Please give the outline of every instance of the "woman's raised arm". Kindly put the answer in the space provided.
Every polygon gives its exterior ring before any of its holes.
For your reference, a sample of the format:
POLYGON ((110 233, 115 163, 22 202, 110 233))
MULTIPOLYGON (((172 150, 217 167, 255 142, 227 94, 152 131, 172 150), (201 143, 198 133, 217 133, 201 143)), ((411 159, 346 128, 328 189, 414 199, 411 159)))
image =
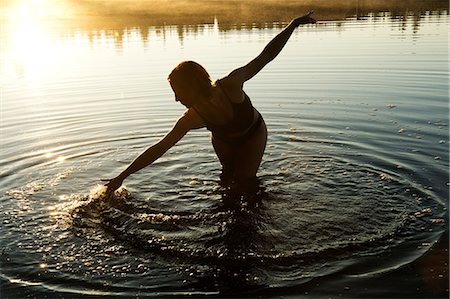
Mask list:
POLYGON ((246 65, 235 70, 230 73, 228 77, 232 77, 234 82, 239 82, 242 84, 246 81, 250 79, 254 76, 280 53, 283 48, 289 39, 293 32, 299 25, 304 24, 315 23, 316 21, 311 17, 312 11, 305 15, 294 19, 277 35, 271 40, 260 54, 246 65))

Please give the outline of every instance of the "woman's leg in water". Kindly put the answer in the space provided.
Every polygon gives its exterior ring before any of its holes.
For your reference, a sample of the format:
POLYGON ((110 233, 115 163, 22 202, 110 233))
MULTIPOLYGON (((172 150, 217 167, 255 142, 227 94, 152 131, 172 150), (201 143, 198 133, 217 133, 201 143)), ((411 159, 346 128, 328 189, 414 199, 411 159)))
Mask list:
POLYGON ((256 177, 257 172, 261 163, 267 141, 267 128, 263 119, 259 127, 251 137, 250 139, 243 144, 237 149, 234 161, 234 176, 236 183, 237 191, 242 194, 246 193, 251 194, 257 192, 258 184, 256 177))
POLYGON ((218 138, 215 138, 213 134, 212 139, 212 144, 222 166, 222 172, 220 176, 222 186, 227 187, 231 186, 234 179, 234 162, 236 155, 236 149, 218 138))
POLYGON ((222 165, 221 183, 226 186, 231 186, 231 183, 234 183, 235 191, 242 193, 250 193, 256 188, 256 174, 260 165, 265 150, 267 139, 267 129, 263 119, 258 129, 252 134, 250 139, 238 147, 232 146, 217 138, 212 137, 213 146, 218 157, 222 165))

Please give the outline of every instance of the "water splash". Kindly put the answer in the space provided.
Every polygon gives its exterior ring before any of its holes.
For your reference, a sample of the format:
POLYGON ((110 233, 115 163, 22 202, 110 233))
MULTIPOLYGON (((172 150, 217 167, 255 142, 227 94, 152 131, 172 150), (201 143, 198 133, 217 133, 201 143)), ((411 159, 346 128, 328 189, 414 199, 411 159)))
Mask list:
POLYGON ((28 183, 24 186, 20 188, 16 189, 8 190, 10 191, 5 192, 6 195, 17 200, 27 200, 36 193, 44 189, 56 186, 63 180, 70 176, 73 172, 74 168, 68 168, 64 170, 49 178, 40 179, 32 181, 28 183))

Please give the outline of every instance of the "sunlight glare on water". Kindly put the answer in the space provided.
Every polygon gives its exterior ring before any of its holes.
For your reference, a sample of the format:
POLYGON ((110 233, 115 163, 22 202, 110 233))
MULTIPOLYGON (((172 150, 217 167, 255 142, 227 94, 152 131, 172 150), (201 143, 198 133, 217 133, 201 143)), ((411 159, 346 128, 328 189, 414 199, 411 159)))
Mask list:
POLYGON ((54 16, 68 14, 70 10, 57 4, 57 1, 41 0, 25 1, 18 1, 14 7, 3 8, 3 18, 8 19, 6 34, 9 37, 2 49, 3 55, 11 59, 10 63, 14 64, 14 67, 18 75, 25 78, 30 82, 36 82, 37 83, 48 76, 50 72, 58 71, 58 66, 62 61, 67 60, 71 53, 69 48, 61 49, 52 33, 50 28, 44 19, 50 19, 54 16))

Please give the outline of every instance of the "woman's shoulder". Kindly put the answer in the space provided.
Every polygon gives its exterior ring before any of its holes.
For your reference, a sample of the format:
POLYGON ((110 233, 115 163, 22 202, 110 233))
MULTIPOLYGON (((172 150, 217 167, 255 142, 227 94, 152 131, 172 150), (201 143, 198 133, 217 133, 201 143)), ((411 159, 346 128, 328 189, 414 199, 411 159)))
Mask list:
POLYGON ((230 100, 230 101, 238 103, 243 101, 244 97, 244 92, 242 88, 243 87, 238 80, 229 75, 217 80, 215 83, 216 86, 219 86, 230 100))
POLYGON ((233 77, 233 73, 231 73, 215 81, 216 86, 218 84, 228 86, 226 87, 238 88, 242 89, 242 85, 240 81, 234 76, 233 77))
POLYGON ((186 110, 177 121, 180 125, 185 127, 188 129, 195 129, 202 128, 206 126, 206 124, 203 118, 197 111, 197 110, 191 107, 186 110))

